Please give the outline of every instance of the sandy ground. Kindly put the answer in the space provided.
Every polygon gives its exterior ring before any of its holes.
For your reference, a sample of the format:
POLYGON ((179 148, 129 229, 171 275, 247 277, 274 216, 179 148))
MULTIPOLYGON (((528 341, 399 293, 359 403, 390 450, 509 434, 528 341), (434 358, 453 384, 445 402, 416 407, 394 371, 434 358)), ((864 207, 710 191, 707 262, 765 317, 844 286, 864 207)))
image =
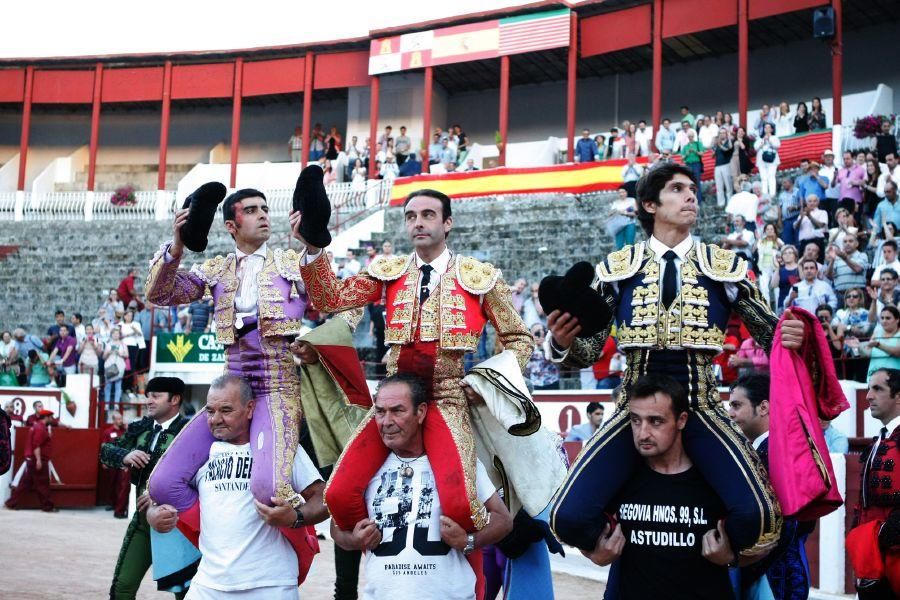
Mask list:
MULTIPOLYGON (((48 514, 32 510, 12 511, 0 509, 0 600, 46 600, 67 599, 100 600, 108 597, 108 592, 119 549, 128 521, 113 519, 112 513, 99 509, 65 510, 59 513, 48 514)), ((326 600, 332 597, 334 575, 332 541, 321 541, 322 550, 301 590, 301 597, 307 599, 326 600)), ((559 573, 554 576, 555 595, 558 600, 602 598, 603 583, 559 573)), ((140 600, 172 598, 171 594, 158 593, 148 573, 137 596, 140 600)))

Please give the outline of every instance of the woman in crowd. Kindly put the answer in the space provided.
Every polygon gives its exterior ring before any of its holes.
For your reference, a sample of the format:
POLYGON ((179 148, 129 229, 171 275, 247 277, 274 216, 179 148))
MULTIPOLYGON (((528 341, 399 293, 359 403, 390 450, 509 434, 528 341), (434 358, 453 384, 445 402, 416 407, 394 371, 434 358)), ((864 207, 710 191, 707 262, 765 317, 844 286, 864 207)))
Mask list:
POLYGON ((330 160, 336 160, 342 149, 342 140, 341 136, 338 132, 336 127, 331 127, 329 134, 325 137, 326 151, 326 158, 330 160))
POLYGON ((754 145, 757 155, 756 165, 759 171, 762 188, 761 190, 763 195, 773 197, 777 194, 776 183, 776 174, 780 160, 778 152, 781 142, 775 132, 775 127, 770 123, 766 123, 764 127, 764 135, 755 141, 754 145))
POLYGON ((793 122, 794 133, 804 133, 809 132, 810 128, 809 119, 809 115, 806 103, 801 101, 797 105, 796 113, 793 122))
POLYGON ((10 331, 3 331, 0 335, 0 375, 3 375, 9 382, 2 385, 18 385, 17 380, 17 376, 19 372, 19 365, 18 347, 13 339, 10 331))
POLYGON ((729 131, 730 134, 734 135, 738 128, 735 125, 733 117, 731 113, 725 113, 723 118, 723 122, 721 123, 720 128, 724 128, 729 131))
POLYGON ((865 215, 873 215, 878 204, 881 200, 877 193, 878 180, 880 176, 880 167, 877 160, 867 158, 865 163, 866 171, 866 177, 863 183, 863 209, 865 215))
POLYGON ((624 149, 624 157, 633 156, 637 156, 636 149, 637 151, 636 140, 636 125, 626 120, 623 124, 623 129, 624 133, 623 138, 625 148, 624 149))
POLYGON ((874 270, 878 268, 884 261, 883 251, 882 251, 884 242, 888 240, 895 240, 896 226, 892 221, 887 221, 885 225, 882 229, 876 236, 874 240, 869 243, 874 243, 874 248, 872 256, 871 267, 874 270))
POLYGON ((363 165, 362 160, 357 159, 354 164, 351 174, 351 190, 354 194, 356 200, 360 199, 366 190, 366 180, 367 170, 363 165))
POLYGON ((89 324, 85 326, 85 337, 78 346, 79 360, 78 369, 80 373, 98 373, 100 358, 104 352, 104 345, 99 336, 95 333, 93 325, 89 324))
POLYGON ((745 128, 738 126, 734 138, 734 151, 732 155, 731 171, 736 181, 735 186, 735 191, 744 191, 739 184, 739 180, 741 175, 747 176, 748 180, 754 166, 752 158, 754 152, 753 145, 753 141, 747 134, 745 128))
POLYGON ((762 238, 754 242, 753 252, 757 255, 757 266, 759 274, 758 284, 763 296, 769 305, 773 307, 771 281, 774 273, 778 266, 776 258, 784 243, 780 238, 775 223, 767 223, 763 230, 762 238))
POLYGON ((121 330, 117 327, 112 330, 110 340, 103 354, 105 378, 104 393, 109 410, 114 410, 116 405, 120 403, 122 391, 122 382, 125 372, 125 360, 129 355, 127 347, 121 338, 121 330))
POLYGON ((771 287, 778 290, 777 303, 777 308, 779 312, 783 307, 784 302, 790 292, 791 287, 800 281, 799 265, 798 261, 799 255, 796 247, 792 245, 786 245, 782 247, 780 256, 776 256, 776 263, 779 267, 774 269, 770 284, 771 287))
POLYGON ((814 97, 812 100, 812 106, 809 118, 809 130, 811 131, 822 130, 826 128, 826 117, 822 105, 820 97, 814 97))
POLYGON ((333 168, 331 161, 332 160, 326 159, 324 168, 323 183, 326 187, 337 182, 337 174, 333 168))
POLYGON ((884 368, 900 369, 900 335, 898 335, 898 326, 900 326, 900 311, 894 306, 885 306, 880 313, 879 325, 875 330, 871 339, 867 342, 862 342, 857 338, 848 338, 845 343, 852 349, 858 349, 863 356, 870 357, 867 373, 867 380, 876 370, 884 368))
MULTIPOLYGON (((837 311, 831 324, 837 335, 841 340, 855 339, 860 340, 868 339, 871 328, 871 324, 869 320, 869 312, 865 307, 865 292, 858 288, 850 288, 844 296, 845 307, 837 311)), ((849 380, 865 381, 867 366, 865 360, 859 359, 859 352, 848 345, 844 345, 842 349, 846 358, 844 374, 838 373, 849 380)))
POLYGON ((614 238, 616 250, 622 249, 624 246, 634 244, 636 229, 635 221, 636 215, 636 204, 634 198, 628 196, 625 186, 619 188, 617 200, 612 203, 612 212, 606 223, 606 229, 610 236, 614 238))
POLYGON ((117 290, 111 289, 109 291, 107 300, 101 305, 101 309, 104 310, 107 320, 111 322, 115 320, 116 313, 124 312, 125 308, 123 302, 119 299, 117 290))
POLYGON ((789 103, 782 101, 779 106, 778 114, 775 121, 775 134, 779 137, 786 137, 794 134, 794 118, 791 113, 789 103))
POLYGON ((139 322, 134 321, 134 311, 130 309, 125 312, 119 326, 120 338, 127 348, 128 362, 127 367, 124 374, 125 378, 126 389, 132 389, 134 380, 132 373, 140 367, 138 358, 141 350, 146 346, 141 326, 139 322))
POLYGON ((828 245, 833 244, 842 249, 844 238, 848 235, 856 235, 858 230, 856 226, 856 222, 847 209, 842 207, 835 212, 835 217, 837 225, 829 230, 828 245))

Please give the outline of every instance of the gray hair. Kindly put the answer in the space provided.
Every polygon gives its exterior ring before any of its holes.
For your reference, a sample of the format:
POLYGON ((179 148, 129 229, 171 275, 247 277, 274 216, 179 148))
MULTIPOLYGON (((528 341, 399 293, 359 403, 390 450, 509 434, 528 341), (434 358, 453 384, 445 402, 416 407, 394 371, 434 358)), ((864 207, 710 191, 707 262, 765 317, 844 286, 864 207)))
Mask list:
POLYGON ((210 385, 210 389, 223 389, 231 384, 237 386, 240 396, 241 405, 246 406, 253 397, 253 390, 247 381, 242 378, 235 375, 226 373, 215 378, 210 385))

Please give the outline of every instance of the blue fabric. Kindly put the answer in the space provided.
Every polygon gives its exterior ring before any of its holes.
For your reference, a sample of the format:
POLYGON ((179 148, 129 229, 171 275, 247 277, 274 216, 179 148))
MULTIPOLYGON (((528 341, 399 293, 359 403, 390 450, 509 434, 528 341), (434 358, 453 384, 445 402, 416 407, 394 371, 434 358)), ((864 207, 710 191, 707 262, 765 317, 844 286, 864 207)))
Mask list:
POLYGON ((636 225, 632 222, 615 233, 615 247, 617 251, 623 248, 627 245, 633 245, 635 239, 636 225))
POLYGON ((800 198, 805 201, 808 195, 814 194, 821 200, 825 200, 825 190, 820 181, 823 177, 815 178, 809 175, 798 177, 796 183, 797 191, 800 198))
POLYGON ((542 542, 532 544, 529 548, 521 557, 514 559, 508 559, 506 569, 504 589, 505 588, 504 600, 553 600, 554 596, 549 554, 547 543, 542 542))
MULTIPOLYGON (((162 533, 150 528, 150 538, 152 558, 153 579, 157 581, 172 574, 179 572, 200 560, 201 553, 177 528, 167 533, 162 533)), ((183 585, 178 585, 159 590, 176 593, 183 591, 189 586, 189 581, 183 585)))
POLYGON ((900 226, 900 200, 893 204, 889 200, 885 199, 878 203, 873 217, 875 232, 880 234, 882 227, 882 222, 885 217, 888 222, 892 222, 896 225, 900 226))

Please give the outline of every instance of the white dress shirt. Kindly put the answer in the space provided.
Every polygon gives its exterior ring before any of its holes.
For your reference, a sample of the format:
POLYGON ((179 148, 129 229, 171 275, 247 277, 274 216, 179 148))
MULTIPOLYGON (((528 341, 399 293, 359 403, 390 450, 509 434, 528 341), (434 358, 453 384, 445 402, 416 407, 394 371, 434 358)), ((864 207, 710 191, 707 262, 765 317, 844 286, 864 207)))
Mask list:
MULTIPOLYGON (((446 273, 453 254, 446 247, 443 252, 436 258, 430 262, 426 263, 417 253, 415 256, 416 266, 419 270, 419 281, 420 283, 422 278, 421 267, 428 264, 433 268, 428 286, 429 296, 433 294, 440 282, 442 275, 446 273)), ((422 284, 418 283, 416 289, 420 289, 422 284)))
POLYGON ((162 423, 156 423, 161 426, 161 430, 155 433, 150 445, 150 449, 152 452, 155 448, 160 433, 168 429, 171 424, 179 417, 179 413, 176 413, 173 417, 162 423))
POLYGON ((762 434, 753 440, 752 445, 755 450, 759 450, 759 448, 762 444, 769 436, 769 431, 767 431, 762 434))
POLYGON ((267 243, 263 243, 257 250, 250 254, 246 254, 239 249, 235 249, 236 263, 236 276, 239 282, 239 286, 234 299, 235 313, 235 328, 240 329, 243 325, 243 319, 257 316, 259 293, 257 277, 262 270, 267 256, 267 243))

